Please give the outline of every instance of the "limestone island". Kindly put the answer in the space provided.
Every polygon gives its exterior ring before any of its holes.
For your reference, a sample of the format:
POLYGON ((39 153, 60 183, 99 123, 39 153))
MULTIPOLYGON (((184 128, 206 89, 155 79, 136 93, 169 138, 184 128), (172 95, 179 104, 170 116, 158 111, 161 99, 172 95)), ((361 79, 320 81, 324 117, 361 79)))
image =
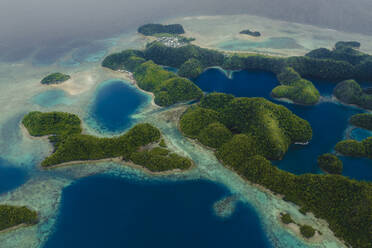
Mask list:
POLYGON ((342 174, 343 166, 343 164, 341 160, 336 156, 332 154, 328 153, 318 156, 317 161, 320 168, 328 173, 333 174, 342 174))
POLYGON ((138 28, 138 32, 146 36, 152 36, 156 34, 160 34, 162 33, 179 35, 180 34, 184 34, 185 32, 183 27, 179 24, 172 24, 168 25, 158 24, 147 24, 143 25, 138 28))
POLYGON ((360 86, 355 80, 347 80, 337 84, 337 85, 334 89, 333 93, 336 98, 342 102, 348 104, 353 104, 359 106, 359 107, 371 110, 372 108, 372 95, 365 93, 360 86))
POLYGON ((28 225, 33 225, 37 223, 38 221, 38 216, 36 212, 24 206, 16 206, 4 205, 0 205, 0 232, 2 232, 13 229, 19 227, 23 225, 27 226, 28 225))
POLYGON ((335 147, 335 150, 341 154, 345 156, 358 157, 366 157, 372 159, 372 137, 369 137, 361 141, 353 140, 352 139, 348 140, 344 140, 337 143, 335 147))
POLYGON ((240 31, 240 35, 241 34, 249 35, 255 37, 260 37, 261 35, 261 33, 257 31, 252 31, 248 29, 247 29, 240 31))
POLYGON ((349 121, 350 124, 355 126, 361 128, 369 130, 372 130, 372 114, 368 113, 364 113, 362 114, 357 114, 352 116, 349 121))
MULTIPOLYGON (((310 142, 312 137, 312 128, 307 121, 295 115, 288 109, 263 98, 236 97, 222 93, 213 93, 206 95, 188 78, 195 78, 206 69, 212 67, 219 67, 225 70, 264 70, 276 74, 281 84, 271 94, 279 98, 288 98, 296 103, 311 105, 319 102, 319 92, 307 78, 316 78, 334 82, 351 79, 372 82, 372 74, 370 69, 372 64, 371 56, 357 51, 348 45, 341 45, 331 51, 327 49, 316 49, 305 56, 285 57, 276 57, 256 54, 227 53, 220 51, 203 48, 190 44, 180 47, 171 47, 159 42, 147 43, 145 50, 127 50, 107 56, 101 65, 114 70, 126 70, 132 72, 137 85, 142 89, 154 93, 156 103, 161 106, 169 106, 174 104, 195 101, 191 106, 187 105, 187 109, 180 119, 178 125, 183 135, 200 143, 211 149, 222 163, 248 181, 262 186, 281 197, 298 205, 302 213, 312 212, 316 217, 326 220, 334 234, 345 242, 347 246, 366 248, 371 246, 372 220, 372 184, 367 182, 352 180, 341 175, 327 174, 308 174, 296 175, 278 168, 270 161, 282 159, 291 144, 310 142), (168 66, 180 69, 177 74, 164 70, 162 66, 168 66)), ((312 230, 304 226, 302 234, 311 237, 312 230)))
POLYGON ((94 136, 82 134, 81 123, 80 119, 74 114, 59 112, 51 112, 47 113, 37 112, 31 112, 23 118, 22 123, 28 131, 30 135, 38 137, 47 136, 54 147, 53 153, 40 164, 44 167, 49 167, 64 164, 68 164, 81 163, 106 159, 117 158, 123 161, 139 165, 152 172, 159 172, 175 170, 184 170, 192 167, 192 161, 169 151, 168 149, 164 148, 164 143, 160 145, 161 139, 161 134, 159 130, 149 124, 137 124, 127 132, 121 136, 110 138, 99 138, 94 136))
POLYGON ((59 84, 64 82, 70 79, 71 77, 69 75, 57 72, 55 73, 49 74, 49 75, 45 77, 41 80, 41 84, 47 84, 45 85, 54 84, 59 84))

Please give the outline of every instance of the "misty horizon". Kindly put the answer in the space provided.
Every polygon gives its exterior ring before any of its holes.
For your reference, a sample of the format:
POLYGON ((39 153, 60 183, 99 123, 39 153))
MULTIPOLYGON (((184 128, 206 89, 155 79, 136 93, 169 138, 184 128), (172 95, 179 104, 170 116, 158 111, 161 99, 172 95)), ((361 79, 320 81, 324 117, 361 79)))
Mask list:
POLYGON ((238 14, 252 14, 275 19, 314 25, 343 31, 367 34, 372 34, 372 3, 366 0, 358 0, 358 4, 343 0, 318 0, 309 2, 304 0, 236 0, 228 2, 224 1, 218 2, 211 0, 191 0, 187 2, 176 0, 156 0, 158 1, 137 0, 135 4, 128 1, 112 0, 105 1, 91 0, 74 0, 56 1, 38 0, 30 1, 20 0, 16 1, 4 0, 0 11, 0 57, 9 53, 8 57, 17 58, 29 53, 37 47, 47 47, 47 51, 53 47, 62 50, 67 49, 64 44, 74 41, 88 41, 105 38, 128 31, 133 31, 140 25, 150 22, 160 22, 165 19, 178 16, 238 14))

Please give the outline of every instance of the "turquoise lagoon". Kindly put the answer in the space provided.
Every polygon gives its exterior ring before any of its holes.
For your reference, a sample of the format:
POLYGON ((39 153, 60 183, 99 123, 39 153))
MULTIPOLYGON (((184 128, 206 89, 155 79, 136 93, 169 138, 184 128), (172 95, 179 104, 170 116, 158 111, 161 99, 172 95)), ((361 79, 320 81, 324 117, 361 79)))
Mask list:
POLYGON ((34 96, 31 100, 34 103, 43 107, 49 108, 54 106, 63 104, 64 105, 71 105, 73 102, 73 100, 69 98, 65 92, 65 91, 58 89, 54 89, 52 90, 48 90, 34 96))

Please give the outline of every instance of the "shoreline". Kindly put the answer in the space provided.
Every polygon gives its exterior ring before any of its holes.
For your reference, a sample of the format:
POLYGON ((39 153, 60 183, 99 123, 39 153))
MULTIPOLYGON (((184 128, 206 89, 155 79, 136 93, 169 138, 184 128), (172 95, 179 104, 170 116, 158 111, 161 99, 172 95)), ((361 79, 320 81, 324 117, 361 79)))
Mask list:
POLYGON ((180 172, 184 173, 194 168, 195 166, 194 162, 192 160, 192 164, 189 169, 183 170, 179 169, 175 169, 164 171, 152 171, 147 168, 144 166, 136 164, 130 161, 126 161, 121 158, 123 157, 117 157, 113 158, 109 158, 93 160, 82 160, 65 162, 58 164, 45 167, 39 166, 44 170, 50 170, 58 168, 70 166, 75 165, 92 165, 96 164, 97 165, 100 163, 110 162, 118 164, 125 166, 128 166, 134 169, 140 170, 146 174, 156 176, 165 176, 180 172))
POLYGON ((104 69, 105 70, 113 74, 120 75, 120 79, 127 81, 141 92, 151 96, 151 106, 157 108, 162 108, 156 104, 155 101, 155 96, 153 92, 146 91, 142 89, 138 86, 137 82, 133 77, 133 73, 132 73, 128 71, 122 71, 114 70, 107 68, 103 67, 104 69))
POLYGON ((0 234, 2 234, 8 232, 15 231, 13 230, 19 229, 23 227, 26 227, 31 226, 33 225, 29 225, 25 223, 20 223, 22 224, 18 224, 18 225, 6 228, 7 229, 0 230, 0 234))
MULTIPOLYGON (((227 165, 222 161, 215 156, 216 149, 206 146, 200 143, 197 139, 193 139, 184 135, 181 130, 179 124, 179 120, 175 123, 178 130, 191 144, 199 146, 207 150, 212 152, 221 165, 230 170, 240 177, 244 182, 253 187, 259 190, 265 194, 278 200, 283 201, 284 195, 274 193, 274 192, 267 188, 259 184, 254 183, 243 177, 238 173, 230 166, 227 165)), ((333 232, 329 227, 329 223, 325 220, 320 218, 315 217, 312 212, 309 212, 317 223, 317 231, 315 235, 309 239, 305 238, 300 232, 298 224, 296 225, 298 230, 294 229, 289 225, 285 225, 280 218, 280 211, 279 213, 277 221, 280 222, 281 226, 287 230, 288 230, 295 236, 301 240, 311 244, 317 243, 321 243, 322 241, 327 239, 323 235, 319 235, 319 226, 318 221, 323 222, 323 227, 326 222, 326 227, 339 242, 346 246, 344 241, 335 236, 333 232)), ((296 203, 290 202, 293 204, 299 209, 300 208, 296 203)), ((183 113, 177 118, 181 118, 184 112, 183 113)), ((308 212, 307 214, 301 214, 308 217, 308 212)))

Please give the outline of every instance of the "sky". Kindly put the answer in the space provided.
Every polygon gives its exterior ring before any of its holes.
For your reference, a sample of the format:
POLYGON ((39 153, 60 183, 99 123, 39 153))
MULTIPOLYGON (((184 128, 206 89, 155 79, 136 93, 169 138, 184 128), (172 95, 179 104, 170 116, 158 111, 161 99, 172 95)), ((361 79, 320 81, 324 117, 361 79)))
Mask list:
POLYGON ((167 18, 180 16, 226 14, 254 14, 277 19, 316 25, 345 31, 372 34, 372 0, 366 0, 237 0, 113 0, 0 0, 0 56, 14 49, 18 50, 17 57, 30 52, 34 47, 52 45, 56 47, 74 39, 96 39, 109 37, 115 34, 129 30, 133 30, 140 25, 150 22, 157 22, 167 18))

